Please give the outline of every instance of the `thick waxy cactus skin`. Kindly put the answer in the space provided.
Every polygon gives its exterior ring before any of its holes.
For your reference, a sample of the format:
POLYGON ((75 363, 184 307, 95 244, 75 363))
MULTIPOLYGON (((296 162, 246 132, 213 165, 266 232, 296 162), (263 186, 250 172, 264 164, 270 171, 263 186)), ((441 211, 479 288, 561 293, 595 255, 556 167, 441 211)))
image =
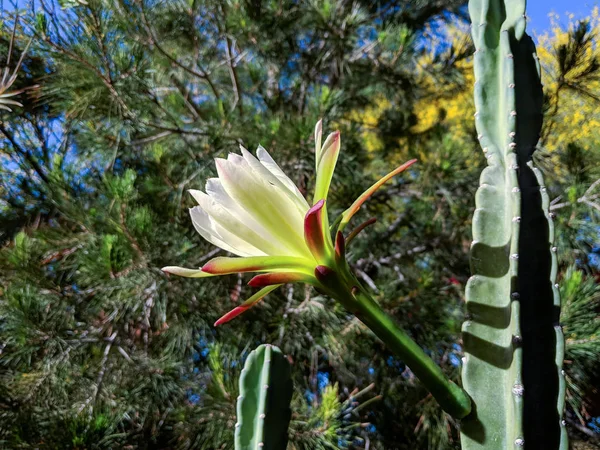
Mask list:
POLYGON ((293 391, 290 366, 287 360, 278 348, 270 345, 262 345, 250 353, 246 361, 240 377, 239 384, 240 395, 237 402, 237 420, 235 432, 235 450, 286 450, 288 437, 288 428, 291 417, 290 403, 293 391))
POLYGON ((552 219, 548 211, 548 198, 541 173, 533 166, 532 157, 541 130, 543 98, 539 66, 533 42, 525 32, 525 0, 469 0, 469 10, 472 21, 472 34, 476 50, 474 57, 476 124, 479 139, 488 163, 481 175, 473 221, 473 242, 471 250, 472 276, 466 287, 467 316, 462 328, 466 355, 463 370, 463 384, 474 403, 473 413, 461 423, 461 444, 465 450, 522 448, 539 449, 564 449, 568 448, 566 432, 561 419, 564 406, 564 378, 562 371, 564 341, 558 321, 560 301, 555 283, 557 263, 552 219))

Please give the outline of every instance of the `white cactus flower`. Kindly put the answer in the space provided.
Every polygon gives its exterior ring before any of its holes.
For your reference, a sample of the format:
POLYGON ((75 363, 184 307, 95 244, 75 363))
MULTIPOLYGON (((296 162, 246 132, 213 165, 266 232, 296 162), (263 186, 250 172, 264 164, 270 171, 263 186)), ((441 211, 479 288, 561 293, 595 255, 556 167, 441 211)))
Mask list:
POLYGON ((193 223, 200 234, 208 241, 238 256, 264 256, 268 255, 306 257, 311 258, 303 238, 303 227, 304 217, 310 207, 295 185, 281 170, 262 146, 257 151, 258 159, 242 147, 242 156, 231 153, 227 159, 216 158, 216 165, 219 178, 212 178, 208 180, 205 187, 206 193, 194 190, 189 191, 199 205, 190 210, 193 223))
POLYGON ((244 303, 217 321, 215 325, 226 322, 250 308, 271 291, 284 283, 300 281, 323 287, 323 276, 345 265, 343 228, 366 199, 385 181, 412 164, 414 160, 405 164, 375 184, 342 214, 337 232, 335 246, 331 238, 325 202, 340 149, 340 132, 331 133, 321 147, 322 122, 318 121, 315 130, 316 185, 312 208, 291 179, 284 173, 265 149, 259 146, 255 157, 242 146, 240 155, 231 153, 227 159, 215 158, 218 177, 207 179, 205 191, 189 190, 199 205, 189 209, 194 227, 203 238, 215 245, 239 257, 216 257, 199 269, 190 269, 173 266, 163 267, 165 272, 188 277, 198 278, 242 272, 266 272, 251 279, 248 285, 263 288, 244 303))

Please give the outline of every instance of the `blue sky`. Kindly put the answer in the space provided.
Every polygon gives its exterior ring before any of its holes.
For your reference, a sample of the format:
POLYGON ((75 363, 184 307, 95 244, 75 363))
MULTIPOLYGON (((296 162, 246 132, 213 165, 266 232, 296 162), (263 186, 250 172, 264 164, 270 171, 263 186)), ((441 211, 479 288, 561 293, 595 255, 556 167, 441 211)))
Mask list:
POLYGON ((528 30, 535 32, 540 33, 548 29, 550 25, 548 14, 552 12, 558 13, 560 17, 559 21, 564 25, 568 22, 567 13, 573 13, 577 19, 589 14, 594 6, 600 6, 600 0, 527 0, 527 14, 529 18, 528 30))
MULTIPOLYGON (((564 26, 568 21, 565 13, 574 13, 576 18, 583 17, 588 14, 594 6, 600 6, 600 0, 527 0, 527 14, 530 20, 528 27, 529 31, 540 33, 548 29, 550 25, 550 21, 548 17, 549 13, 554 12, 559 14, 561 19, 560 21, 564 26)), ((17 0, 18 6, 24 6, 29 4, 29 0, 17 0)), ((3 6, 10 8, 10 4, 3 6)))

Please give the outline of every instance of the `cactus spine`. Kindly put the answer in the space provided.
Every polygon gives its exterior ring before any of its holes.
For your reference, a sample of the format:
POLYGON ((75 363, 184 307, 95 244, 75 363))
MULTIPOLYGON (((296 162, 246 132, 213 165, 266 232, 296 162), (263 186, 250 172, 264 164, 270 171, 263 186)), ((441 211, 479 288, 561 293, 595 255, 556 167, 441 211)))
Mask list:
POLYGON ((561 370, 564 351, 564 339, 558 321, 560 301, 555 283, 557 264, 553 222, 548 210, 549 202, 541 173, 533 164, 532 157, 541 130, 543 98, 539 64, 531 38, 525 32, 525 0, 470 0, 469 7, 472 23, 472 34, 476 51, 474 56, 476 124, 479 139, 488 163, 481 175, 473 221, 473 241, 471 249, 471 277, 466 287, 467 315, 462 329, 466 355, 463 370, 463 385, 475 404, 473 411, 461 424, 461 443, 464 450, 487 449, 568 449, 567 438, 562 416, 564 405, 564 377, 561 370))
POLYGON ((250 353, 246 361, 239 380, 239 389, 240 393, 237 403, 237 420, 235 432, 235 449, 240 450, 285 450, 287 446, 288 434, 288 428, 291 416, 290 403, 293 391, 290 366, 286 359, 278 348, 270 345, 262 345, 250 353))

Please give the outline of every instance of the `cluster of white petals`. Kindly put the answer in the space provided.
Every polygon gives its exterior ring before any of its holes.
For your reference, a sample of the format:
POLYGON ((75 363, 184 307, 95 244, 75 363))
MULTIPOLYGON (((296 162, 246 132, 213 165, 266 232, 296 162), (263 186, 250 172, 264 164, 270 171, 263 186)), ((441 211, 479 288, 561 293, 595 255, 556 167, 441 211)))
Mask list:
POLYGON ((201 236, 213 244, 238 256, 293 256, 305 258, 313 258, 304 241, 304 221, 309 205, 294 183, 285 174, 264 148, 258 147, 255 157, 245 149, 241 148, 242 155, 230 154, 227 159, 215 158, 218 176, 207 180, 204 192, 196 190, 189 191, 198 203, 190 212, 194 226, 201 236))

